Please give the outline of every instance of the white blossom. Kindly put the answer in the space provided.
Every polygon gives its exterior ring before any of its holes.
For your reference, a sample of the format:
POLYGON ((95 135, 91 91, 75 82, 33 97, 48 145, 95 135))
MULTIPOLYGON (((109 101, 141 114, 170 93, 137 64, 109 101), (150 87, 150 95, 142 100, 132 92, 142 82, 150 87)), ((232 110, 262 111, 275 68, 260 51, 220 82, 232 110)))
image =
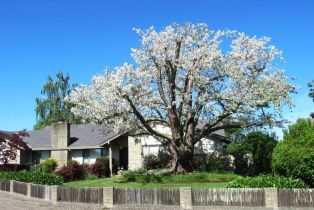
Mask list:
POLYGON ((124 64, 112 70, 107 69, 103 74, 95 75, 92 80, 92 85, 82 85, 73 90, 67 100, 77 105, 71 111, 77 116, 86 119, 107 124, 117 131, 133 130, 134 134, 149 133, 157 137, 174 138, 174 133, 171 137, 166 134, 160 135, 149 130, 159 124, 174 127, 170 119, 170 112, 174 111, 180 125, 186 132, 188 119, 192 113, 194 122, 206 122, 202 132, 207 129, 206 135, 219 123, 226 124, 231 122, 241 126, 264 125, 279 125, 283 122, 282 111, 283 106, 292 106, 290 94, 294 89, 293 85, 288 83, 288 79, 284 74, 282 52, 270 43, 270 38, 249 36, 241 32, 227 30, 217 31, 208 29, 207 24, 187 24, 181 26, 176 24, 168 26, 159 32, 152 27, 146 30, 135 29, 141 40, 140 48, 132 49, 133 64, 124 64), (192 86, 191 92, 186 91, 187 82, 192 86), (145 123, 141 121, 141 116, 145 123))

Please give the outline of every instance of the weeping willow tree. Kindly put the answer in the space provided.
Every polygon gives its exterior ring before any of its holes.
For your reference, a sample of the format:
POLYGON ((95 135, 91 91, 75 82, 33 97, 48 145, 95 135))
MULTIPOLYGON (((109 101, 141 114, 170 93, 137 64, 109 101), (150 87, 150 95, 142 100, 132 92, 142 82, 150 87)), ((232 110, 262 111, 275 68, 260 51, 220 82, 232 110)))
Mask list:
POLYGON ((74 116, 70 111, 74 104, 67 102, 63 100, 70 92, 76 85, 69 83, 70 77, 67 73, 65 76, 62 72, 56 73, 56 80, 55 82, 50 75, 47 80, 41 91, 42 97, 36 99, 36 118, 37 122, 34 126, 34 129, 38 130, 43 128, 48 125, 50 125, 55 122, 62 121, 67 121, 71 123, 76 124, 81 123, 81 119, 74 116))

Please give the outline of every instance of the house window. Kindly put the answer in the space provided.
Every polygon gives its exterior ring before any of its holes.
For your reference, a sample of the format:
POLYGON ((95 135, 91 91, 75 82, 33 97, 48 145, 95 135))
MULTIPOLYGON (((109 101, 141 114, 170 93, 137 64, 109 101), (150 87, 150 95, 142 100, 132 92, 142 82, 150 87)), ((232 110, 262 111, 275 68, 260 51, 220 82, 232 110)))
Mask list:
POLYGON ((109 156, 109 154, 108 149, 103 148, 99 150, 101 150, 101 156, 109 156))
POLYGON ((145 145, 144 147, 143 145, 143 156, 145 156, 149 154, 149 146, 145 145))
POLYGON ((89 150, 83 150, 83 163, 85 164, 89 164, 90 160, 89 159, 89 150))
POLYGON ((33 151, 32 154, 32 161, 34 164, 38 164, 45 160, 49 159, 51 155, 51 152, 49 151, 33 151))
POLYGON ((169 152, 165 149, 167 148, 163 145, 159 145, 159 153, 164 153, 169 152))
POLYGON ((71 150, 69 154, 70 155, 70 159, 76 161, 80 164, 84 163, 83 162, 83 150, 71 150))
POLYGON ((157 145, 153 145, 155 146, 150 146, 149 149, 149 153, 151 154, 155 154, 156 156, 159 152, 159 146, 157 145))
POLYGON ((164 152, 165 151, 165 147, 162 145, 143 145, 142 148, 143 156, 145 156, 151 154, 157 155, 161 152, 164 152))
POLYGON ((97 158, 101 157, 104 152, 102 152, 103 149, 98 148, 100 149, 95 149, 83 150, 83 163, 86 164, 93 164, 96 160, 97 158))

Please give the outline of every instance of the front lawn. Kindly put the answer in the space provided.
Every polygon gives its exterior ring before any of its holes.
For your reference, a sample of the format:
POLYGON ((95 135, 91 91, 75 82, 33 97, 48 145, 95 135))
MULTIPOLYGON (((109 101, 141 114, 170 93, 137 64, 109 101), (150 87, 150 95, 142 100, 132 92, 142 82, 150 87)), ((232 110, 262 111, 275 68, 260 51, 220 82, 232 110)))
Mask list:
POLYGON ((82 187, 104 187, 108 186, 117 187, 148 187, 152 188, 169 187, 191 187, 198 188, 202 187, 207 188, 222 188, 226 187, 228 183, 240 176, 228 173, 224 174, 216 173, 189 173, 191 174, 179 175, 173 175, 165 176, 161 177, 160 181, 158 182, 155 181, 146 183, 126 181, 123 177, 108 178, 92 180, 76 181, 64 183, 65 186, 82 187))

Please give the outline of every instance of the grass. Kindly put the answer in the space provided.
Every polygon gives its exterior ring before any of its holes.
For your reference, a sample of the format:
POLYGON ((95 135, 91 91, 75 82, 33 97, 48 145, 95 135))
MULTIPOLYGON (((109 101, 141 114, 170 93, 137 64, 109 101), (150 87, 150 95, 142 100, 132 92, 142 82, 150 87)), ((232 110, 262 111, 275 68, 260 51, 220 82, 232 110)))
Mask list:
POLYGON ((117 187, 146 187, 150 188, 173 187, 182 187, 205 188, 222 188, 226 187, 229 182, 235 179, 240 176, 233 174, 229 173, 223 174, 225 173, 191 173, 187 174, 181 175, 176 174, 167 176, 162 176, 160 182, 151 182, 147 183, 133 182, 126 182, 124 178, 122 177, 107 178, 101 179, 92 180, 76 181, 64 183, 65 186, 78 187, 104 187, 108 186, 117 187))
POLYGON ((179 174, 175 174, 167 176, 161 178, 162 182, 166 182, 166 183, 170 182, 181 183, 192 183, 197 182, 201 183, 214 182, 229 182, 235 179, 240 177, 241 176, 231 173, 213 173, 199 172, 195 172, 197 173, 179 174))

